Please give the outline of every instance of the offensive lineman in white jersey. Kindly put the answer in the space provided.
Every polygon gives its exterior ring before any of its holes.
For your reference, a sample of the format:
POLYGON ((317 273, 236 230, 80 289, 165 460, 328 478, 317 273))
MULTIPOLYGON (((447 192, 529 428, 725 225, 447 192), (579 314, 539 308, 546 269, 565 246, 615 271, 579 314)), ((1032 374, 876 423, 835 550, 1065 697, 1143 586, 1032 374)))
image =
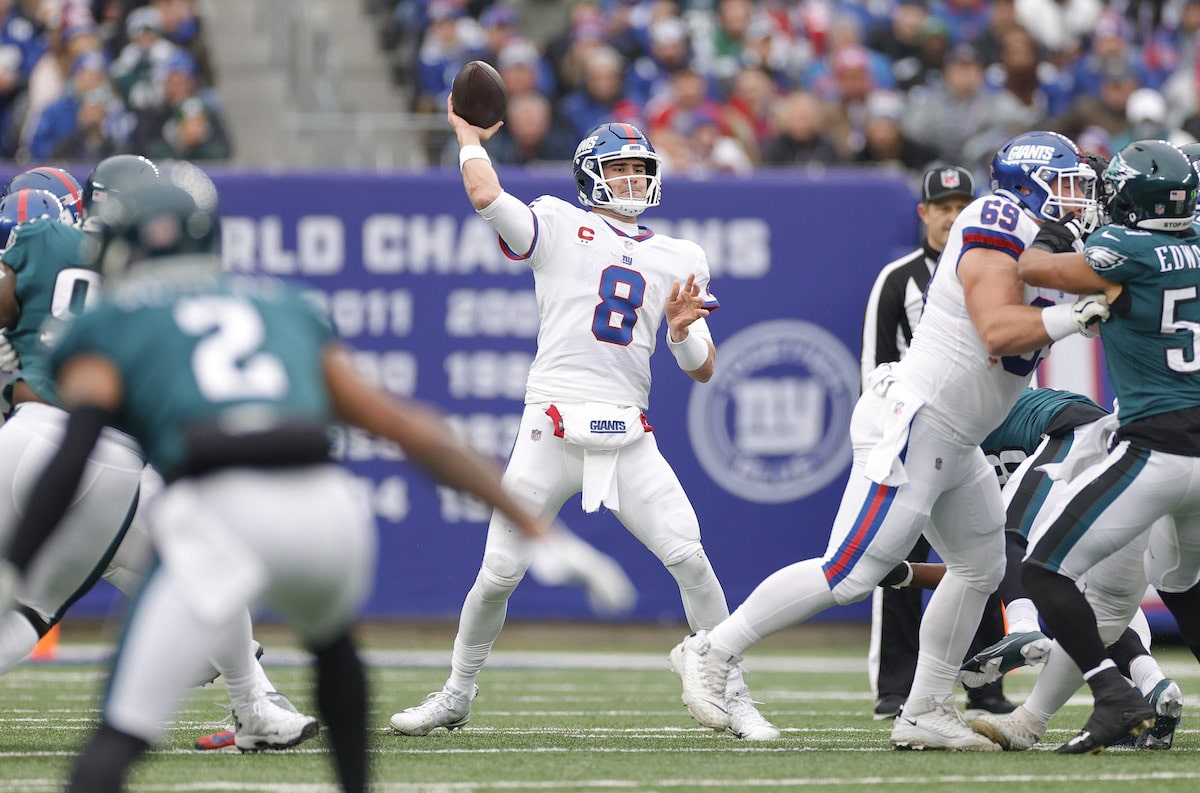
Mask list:
MULTIPOLYGON (((704 318, 719 305, 708 290, 709 270, 705 254, 696 243, 665 237, 637 224, 638 214, 660 202, 660 159, 639 129, 624 123, 601 124, 583 139, 573 159, 580 208, 552 196, 542 196, 528 205, 504 191, 481 143, 499 128, 479 129, 455 114, 448 103, 448 121, 457 136, 465 191, 476 211, 497 230, 505 255, 528 263, 533 273, 540 321, 536 355, 530 370, 523 416, 503 482, 533 510, 552 517, 569 497, 582 492, 583 507, 590 512, 604 505, 661 561, 678 583, 688 623, 696 631, 712 627, 729 615, 724 593, 701 544, 698 518, 676 475, 662 455, 644 415, 649 400, 651 356, 665 320, 669 348, 686 374, 703 383, 712 376, 716 351, 704 318)), ((452 672, 443 689, 391 718, 392 729, 403 735, 424 735, 439 727, 455 729, 467 723, 478 688, 474 683, 502 627, 509 598, 531 564, 531 546, 501 513, 492 513, 482 567, 464 603, 452 658, 452 672)), ((723 726, 742 739, 773 740, 781 734, 755 710, 738 668, 728 678, 732 717, 723 726)))
POLYGON ((988 596, 996 589, 1004 568, 1004 510, 995 474, 978 445, 1009 411, 1050 343, 1085 329, 1087 322, 1108 317, 1103 296, 1079 299, 1061 292, 1029 288, 1016 277, 1016 259, 1038 232, 1041 222, 1073 211, 1084 217, 1094 214, 1094 174, 1073 142, 1053 132, 1028 132, 1002 146, 991 164, 993 195, 974 200, 957 218, 927 292, 925 309, 908 353, 899 363, 882 365, 872 373, 852 417, 853 465, 825 555, 785 567, 765 579, 730 617, 712 630, 688 637, 671 652, 672 665, 682 675, 684 704, 700 723, 718 729, 729 722, 728 708, 720 681, 745 650, 766 636, 834 606, 864 599, 923 532, 947 565, 947 575, 932 596, 921 623, 919 657, 910 695, 893 725, 890 741, 898 748, 994 751, 999 747, 971 730, 953 702, 961 660, 976 630, 988 596))

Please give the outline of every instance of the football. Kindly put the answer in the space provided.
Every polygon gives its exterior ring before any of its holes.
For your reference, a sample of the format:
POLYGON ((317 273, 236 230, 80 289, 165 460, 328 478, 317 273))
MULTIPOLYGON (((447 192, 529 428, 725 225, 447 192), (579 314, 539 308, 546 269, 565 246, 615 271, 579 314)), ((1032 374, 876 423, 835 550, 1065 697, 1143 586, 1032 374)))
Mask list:
POLYGON ((507 93, 502 77, 492 66, 482 61, 476 60, 467 63, 456 75, 452 84, 451 99, 454 112, 472 125, 486 129, 503 119, 507 108, 507 93))

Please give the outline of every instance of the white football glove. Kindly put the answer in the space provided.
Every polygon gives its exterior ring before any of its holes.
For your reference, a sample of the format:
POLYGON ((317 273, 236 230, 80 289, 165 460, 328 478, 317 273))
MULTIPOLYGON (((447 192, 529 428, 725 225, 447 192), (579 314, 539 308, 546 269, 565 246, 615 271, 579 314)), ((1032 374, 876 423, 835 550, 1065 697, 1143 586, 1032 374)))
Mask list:
POLYGON ((548 586, 572 585, 585 589, 591 608, 599 615, 609 617, 627 613, 635 606, 638 591, 617 562, 562 526, 556 525, 542 538, 534 541, 533 557, 529 572, 538 582, 548 586))
POLYGON ((3 331, 0 331, 0 371, 11 372, 19 369, 21 364, 19 355, 7 338, 3 331))
POLYGON ((1082 296, 1073 304, 1072 309, 1073 317, 1082 335, 1088 338, 1095 338, 1099 335, 1097 323, 1107 321, 1111 315, 1106 295, 1099 292, 1082 296), (1096 327, 1089 327, 1092 323, 1096 323, 1096 327))

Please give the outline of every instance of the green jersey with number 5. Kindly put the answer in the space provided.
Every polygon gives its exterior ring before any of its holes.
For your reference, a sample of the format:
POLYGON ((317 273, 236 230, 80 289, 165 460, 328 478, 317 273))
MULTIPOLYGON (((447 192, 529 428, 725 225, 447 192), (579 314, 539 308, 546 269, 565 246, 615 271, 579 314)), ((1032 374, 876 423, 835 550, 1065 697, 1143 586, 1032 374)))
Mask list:
POLYGON ((1182 235, 1110 225, 1089 236, 1084 254, 1090 266, 1103 278, 1124 285, 1125 293, 1114 304, 1110 320, 1100 325, 1108 375, 1118 401, 1118 415, 1122 426, 1147 418, 1184 409, 1200 407, 1200 226, 1195 225, 1182 235))
POLYGON ((92 261, 92 242, 82 231, 59 222, 42 218, 22 224, 14 231, 11 245, 0 257, 16 273, 16 294, 21 306, 20 320, 6 335, 21 358, 21 379, 27 382, 36 394, 49 403, 57 404, 57 390, 49 372, 48 353, 68 323, 100 299, 101 278, 92 261))
POLYGON ((117 424, 139 440, 149 460, 168 480, 182 471, 194 433, 213 429, 230 437, 291 422, 324 427, 331 422, 331 408, 323 373, 322 350, 333 338, 329 325, 298 291, 274 279, 219 276, 209 260, 181 257, 156 263, 151 277, 133 276, 105 294, 104 302, 72 323, 53 357, 55 371, 74 355, 93 353, 111 360, 120 371, 125 393, 117 424))

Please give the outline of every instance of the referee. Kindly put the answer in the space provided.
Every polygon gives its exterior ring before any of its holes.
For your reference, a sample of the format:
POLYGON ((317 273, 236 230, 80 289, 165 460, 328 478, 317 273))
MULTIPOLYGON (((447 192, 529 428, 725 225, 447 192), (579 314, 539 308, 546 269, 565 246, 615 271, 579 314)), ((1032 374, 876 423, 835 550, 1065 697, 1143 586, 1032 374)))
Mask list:
MULTIPOLYGON (((926 231, 922 246, 884 266, 876 279, 867 304, 863 327, 861 370, 863 384, 878 365, 900 360, 908 349, 923 306, 923 296, 956 217, 975 197, 974 179, 967 169, 955 166, 939 166, 924 173, 917 213, 926 231)), ((879 720, 895 717, 908 696, 917 662, 919 628, 924 598, 920 589, 879 587, 873 596, 871 638, 868 665, 871 687, 876 696, 874 717, 879 720)), ((1003 695, 1001 680, 987 686, 969 690, 967 710, 1007 713, 1015 708, 1003 695)), ((998 598, 992 597, 970 654, 1002 639, 1004 633, 998 598)), ((906 558, 911 562, 927 562, 931 548, 923 536, 906 558)))

